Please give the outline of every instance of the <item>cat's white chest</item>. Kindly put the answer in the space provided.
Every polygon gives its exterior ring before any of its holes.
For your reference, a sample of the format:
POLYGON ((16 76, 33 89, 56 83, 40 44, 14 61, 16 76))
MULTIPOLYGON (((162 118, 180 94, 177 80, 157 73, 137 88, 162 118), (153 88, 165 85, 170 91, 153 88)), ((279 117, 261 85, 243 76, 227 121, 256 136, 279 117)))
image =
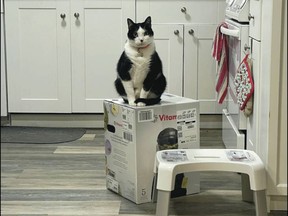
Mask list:
POLYGON ((131 69, 130 74, 134 84, 134 87, 142 87, 142 84, 144 81, 146 77, 149 70, 150 62, 150 56, 149 58, 145 57, 139 57, 133 60, 133 65, 131 69), (140 84, 141 86, 139 86, 140 84))
POLYGON ((149 70, 151 58, 151 56, 154 51, 154 46, 153 46, 140 50, 136 50, 130 47, 126 47, 126 53, 131 61, 132 63, 132 67, 130 71, 131 80, 132 80, 135 89, 136 88, 142 88, 143 84, 149 70))

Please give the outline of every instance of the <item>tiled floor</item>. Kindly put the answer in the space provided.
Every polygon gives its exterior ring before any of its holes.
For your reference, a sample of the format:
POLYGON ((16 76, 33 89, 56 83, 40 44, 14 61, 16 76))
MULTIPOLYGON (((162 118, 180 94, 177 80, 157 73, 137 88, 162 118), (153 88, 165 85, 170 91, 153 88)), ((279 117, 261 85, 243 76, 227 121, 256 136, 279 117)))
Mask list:
MULTIPOLYGON (((79 140, 67 143, 57 144, 11 144, 1 143, 1 215, 28 215, 32 216, 41 215, 66 215, 115 216, 119 215, 126 216, 154 215, 156 204, 152 203, 137 205, 106 189, 105 176, 105 160, 103 144, 104 140, 103 130, 87 130, 86 134, 79 140)), ((241 201, 241 186, 240 175, 236 173, 210 172, 201 172, 201 193, 185 197, 172 199, 170 203, 170 215, 220 216, 242 216, 255 215, 254 204, 241 201)), ((201 148, 223 148, 221 130, 201 130, 201 148)), ((287 215, 287 212, 276 212, 268 215, 273 216, 287 215)))

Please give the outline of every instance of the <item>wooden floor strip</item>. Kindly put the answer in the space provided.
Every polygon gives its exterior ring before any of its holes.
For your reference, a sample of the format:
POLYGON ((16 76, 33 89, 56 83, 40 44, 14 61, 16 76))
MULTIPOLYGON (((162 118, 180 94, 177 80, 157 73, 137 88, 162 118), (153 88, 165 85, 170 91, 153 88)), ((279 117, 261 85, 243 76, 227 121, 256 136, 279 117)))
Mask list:
POLYGON ((58 215, 66 215, 70 216, 77 215, 83 216, 87 215, 92 216, 92 215, 99 216, 113 216, 119 214, 120 202, 118 201, 102 201, 96 200, 94 201, 1 201, 1 215, 18 214, 26 214, 31 215, 35 214, 58 215))

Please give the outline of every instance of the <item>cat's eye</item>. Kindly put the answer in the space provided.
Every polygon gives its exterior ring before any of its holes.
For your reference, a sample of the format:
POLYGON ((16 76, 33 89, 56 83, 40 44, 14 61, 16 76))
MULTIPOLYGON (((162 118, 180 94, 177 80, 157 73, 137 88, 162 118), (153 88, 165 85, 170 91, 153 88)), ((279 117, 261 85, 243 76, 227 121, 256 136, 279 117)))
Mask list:
POLYGON ((148 32, 145 32, 144 34, 145 36, 148 35, 148 32))
POLYGON ((138 37, 138 33, 136 32, 134 33, 133 34, 134 37, 138 37))

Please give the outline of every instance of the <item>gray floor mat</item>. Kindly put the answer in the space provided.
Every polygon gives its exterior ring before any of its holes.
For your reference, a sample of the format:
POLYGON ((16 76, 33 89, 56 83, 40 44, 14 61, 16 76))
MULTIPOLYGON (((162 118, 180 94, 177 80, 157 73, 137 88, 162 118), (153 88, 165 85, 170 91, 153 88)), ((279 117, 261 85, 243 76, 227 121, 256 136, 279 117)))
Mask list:
POLYGON ((61 128, 39 127, 24 127, 8 126, 10 127, 4 126, 6 127, 1 127, 1 143, 14 143, 37 144, 50 144, 57 143, 70 142, 76 140, 80 138, 85 134, 86 130, 82 128, 61 128))

